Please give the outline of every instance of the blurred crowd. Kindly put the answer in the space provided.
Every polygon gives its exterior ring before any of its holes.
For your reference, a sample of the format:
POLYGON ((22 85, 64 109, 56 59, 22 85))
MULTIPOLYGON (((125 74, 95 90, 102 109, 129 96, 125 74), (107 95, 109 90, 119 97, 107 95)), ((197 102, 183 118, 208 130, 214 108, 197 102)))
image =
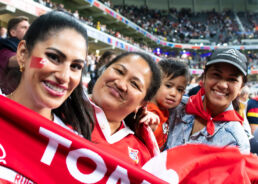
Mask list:
MULTIPOLYGON (((129 37, 124 35, 118 31, 115 30, 111 27, 106 27, 108 26, 104 24, 99 21, 94 20, 92 16, 87 17, 85 16, 81 16, 78 11, 79 10, 74 10, 74 11, 64 6, 64 4, 60 3, 56 3, 49 0, 33 0, 48 7, 52 9, 55 9, 65 11, 72 14, 77 18, 84 22, 88 25, 93 27, 101 31, 111 35, 124 41, 133 45, 141 48, 148 52, 152 52, 152 48, 148 47, 147 44, 136 42, 133 37, 129 37)), ((102 1, 102 3, 109 7, 111 7, 111 5, 110 1, 102 1)))
POLYGON ((214 10, 210 11, 194 13, 189 9, 182 9, 179 11, 176 9, 172 8, 168 11, 166 10, 148 9, 148 7, 143 7, 129 6, 126 5, 122 6, 113 7, 123 15, 154 35, 160 36, 166 40, 169 41, 181 43, 190 43, 191 39, 201 39, 208 40, 208 43, 214 45, 221 44, 241 44, 241 39, 248 38, 258 38, 257 23, 257 13, 252 13, 242 12, 238 14, 234 14, 231 10, 224 10, 223 12, 219 13, 214 10), (242 20, 246 20, 244 25, 244 30, 240 29, 240 24, 244 24, 242 20), (237 22, 236 18, 237 16, 240 18, 240 22, 237 22))
MULTIPOLYGON (((219 40, 218 42, 222 44, 225 43, 232 43, 236 44, 240 43, 242 38, 257 38, 257 26, 258 14, 245 12, 246 13, 240 12, 237 14, 246 29, 244 33, 240 31, 239 26, 235 19, 233 12, 229 10, 218 13, 214 11, 210 11, 198 13, 193 13, 188 9, 183 9, 179 11, 175 9, 170 9, 169 13, 164 10, 151 10, 146 7, 126 6, 115 6, 114 9, 148 31, 155 35, 161 36, 169 41, 182 42, 188 42, 192 39, 198 39, 219 40)), ((119 32, 96 20, 91 16, 87 17, 81 16, 78 10, 71 10, 63 5, 65 4, 53 2, 49 0, 33 0, 47 7, 68 12, 88 25, 113 36, 143 49, 147 52, 152 53, 162 58, 172 58, 172 59, 184 62, 192 69, 203 69, 206 62, 209 56, 209 51, 204 51, 200 52, 196 51, 186 51, 186 52, 177 50, 168 52, 161 50, 157 52, 157 48, 150 48, 143 42, 136 42, 133 37, 125 36, 119 32)), ((258 57, 256 53, 252 51, 248 51, 246 54, 248 61, 249 70, 256 69, 258 65, 258 57)), ((97 62, 99 57, 98 53, 91 53, 89 57, 90 64, 89 71, 93 70, 97 62)), ((6 38, 7 34, 7 27, 0 27, 0 38, 6 38)), ((105 5, 113 8, 113 5, 108 1, 100 1, 105 5)))
MULTIPOLYGON (((82 24, 79 12, 67 10, 60 4, 53 5, 47 1, 41 1, 62 11, 50 11, 31 21, 25 16, 12 17, 7 24, 7 36, 0 39, 0 94, 1 108, 0 151, 2 152, 0 170, 6 174, 0 176, 0 183, 15 183, 18 176, 28 183, 71 183, 112 182, 130 183, 129 178, 135 181, 139 175, 130 174, 141 168, 153 169, 154 174, 159 170, 158 179, 178 181, 182 168, 190 168, 181 181, 205 183, 210 180, 211 173, 217 173, 213 176, 220 181, 215 183, 235 183, 235 176, 243 180, 238 183, 251 183, 258 180, 258 106, 258 95, 250 91, 248 85, 248 65, 246 56, 235 48, 216 49, 209 55, 203 56, 209 59, 198 67, 204 67, 201 75, 196 78, 192 75, 189 65, 185 64, 174 54, 177 59, 163 58, 157 62, 147 53, 134 51, 118 53, 111 49, 104 52, 98 52, 89 47, 87 28, 82 24), (82 172, 88 172, 92 168, 100 171, 89 180, 81 179, 82 172), (179 169, 174 173, 168 172, 166 166, 171 163, 179 169), (123 167, 131 169, 129 177, 123 167), (149 167, 153 160, 159 164, 149 167), (120 170, 127 175, 119 176, 120 170), (91 81, 84 81, 87 75, 91 81), (66 149, 57 149, 58 145, 66 149), (34 154, 28 154, 32 148, 34 154), (65 163, 68 167, 59 167, 65 163), (51 163, 54 155, 56 160, 51 163), (60 177, 60 172, 65 176, 60 177), (193 180, 184 179, 188 177, 193 180)), ((181 50, 185 59, 192 54, 181 50)), ((202 62, 206 60, 195 57, 202 62)))

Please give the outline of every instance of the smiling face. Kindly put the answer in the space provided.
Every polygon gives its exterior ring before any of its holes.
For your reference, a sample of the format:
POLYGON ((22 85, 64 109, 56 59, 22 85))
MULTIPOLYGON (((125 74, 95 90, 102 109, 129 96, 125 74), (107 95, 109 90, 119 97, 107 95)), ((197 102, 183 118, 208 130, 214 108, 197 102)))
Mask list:
POLYGON ((92 99, 95 104, 102 108, 106 115, 109 121, 121 121, 130 113, 141 106, 144 98, 149 87, 152 74, 149 66, 147 62, 142 58, 140 56, 131 54, 121 58, 121 59, 109 66, 98 79, 94 87, 92 95, 92 99))
POLYGON ((213 113, 217 114, 224 111, 231 103, 240 93, 243 86, 243 77, 241 73, 237 68, 230 64, 224 63, 217 63, 219 64, 214 64, 210 66, 210 67, 204 76, 204 80, 203 83, 205 91, 204 106, 204 107, 208 107, 213 113))
POLYGON ((17 95, 22 95, 27 101, 27 106, 38 109, 47 108, 54 109, 60 106, 70 95, 80 82, 82 70, 85 61, 87 48, 85 40, 79 33, 72 29, 63 29, 63 30, 51 35, 49 39, 37 42, 29 55, 24 41, 21 42, 18 49, 17 57, 20 65, 24 65, 25 69, 18 89, 21 89, 17 95), (70 41, 72 37, 74 41, 70 41))
POLYGON ((184 93, 187 83, 186 77, 184 76, 179 76, 172 79, 169 77, 163 77, 161 85, 156 95, 155 96, 155 100, 157 104, 160 108, 168 109, 176 107, 180 102, 184 93))

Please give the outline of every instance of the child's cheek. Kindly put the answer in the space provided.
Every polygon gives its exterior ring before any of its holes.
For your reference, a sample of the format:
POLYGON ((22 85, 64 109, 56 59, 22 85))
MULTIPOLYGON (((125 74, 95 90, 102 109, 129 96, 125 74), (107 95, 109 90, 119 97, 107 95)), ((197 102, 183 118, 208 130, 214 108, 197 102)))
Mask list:
POLYGON ((47 59, 33 56, 31 58, 30 68, 35 68, 39 69, 44 67, 44 65, 48 62, 47 59))
POLYGON ((183 95, 184 94, 180 94, 180 96, 176 102, 175 105, 175 107, 179 105, 182 99, 183 95))

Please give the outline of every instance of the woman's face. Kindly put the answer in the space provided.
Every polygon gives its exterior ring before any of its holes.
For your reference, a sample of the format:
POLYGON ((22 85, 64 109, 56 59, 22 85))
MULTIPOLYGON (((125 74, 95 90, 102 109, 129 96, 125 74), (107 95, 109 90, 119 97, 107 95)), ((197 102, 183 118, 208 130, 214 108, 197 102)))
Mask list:
POLYGON ((230 64, 224 63, 217 63, 219 64, 214 64, 209 68, 204 77, 203 86, 204 84, 205 93, 204 106, 208 107, 210 110, 215 109, 223 111, 227 108, 230 104, 239 94, 243 85, 243 77, 241 73, 237 68, 230 64))
POLYGON ((99 78, 96 83, 93 90, 92 99, 95 104, 102 108, 106 115, 109 121, 120 121, 126 117, 130 113, 134 111, 141 106, 146 95, 147 90, 150 85, 152 73, 150 68, 148 64, 144 59, 137 55, 129 55, 122 58, 108 67, 99 78))
POLYGON ((24 92, 32 99, 32 103, 40 108, 49 108, 54 109, 59 107, 70 95, 80 82, 82 70, 85 63, 87 49, 85 39, 79 33, 72 29, 65 29, 55 34, 52 34, 50 38, 44 41, 37 42, 31 52, 30 56, 28 56, 24 41, 18 49, 22 50, 18 58, 20 64, 24 64, 25 68, 21 83, 24 88, 24 92))

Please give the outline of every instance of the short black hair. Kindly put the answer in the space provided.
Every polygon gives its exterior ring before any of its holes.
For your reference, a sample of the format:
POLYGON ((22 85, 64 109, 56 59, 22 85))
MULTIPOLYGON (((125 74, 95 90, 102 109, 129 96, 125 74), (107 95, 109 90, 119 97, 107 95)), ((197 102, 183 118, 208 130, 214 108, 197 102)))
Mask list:
POLYGON ((171 59, 163 59, 158 62, 158 66, 159 66, 161 70, 161 74, 162 78, 166 77, 170 77, 168 78, 173 79, 179 76, 184 76, 186 78, 187 82, 188 83, 190 79, 190 75, 189 70, 187 65, 179 61, 178 61, 171 59))

